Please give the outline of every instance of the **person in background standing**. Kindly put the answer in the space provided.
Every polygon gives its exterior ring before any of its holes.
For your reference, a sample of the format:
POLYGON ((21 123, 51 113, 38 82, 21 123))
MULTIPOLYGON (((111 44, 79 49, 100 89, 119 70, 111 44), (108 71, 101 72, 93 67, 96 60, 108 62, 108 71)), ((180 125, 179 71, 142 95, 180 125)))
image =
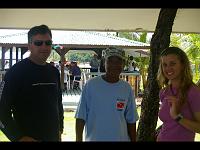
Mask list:
POLYGON ((5 65, 4 68, 6 72, 9 68, 9 61, 5 61, 5 65))
MULTIPOLYGON (((99 66, 100 68, 100 60, 98 59, 98 55, 96 54, 94 54, 92 60, 91 58, 90 65, 91 67, 90 72, 98 72, 98 69, 100 69, 99 66)), ((91 76, 94 77, 94 75, 91 76)), ((99 70, 99 71, 100 71, 101 70, 99 70)))
POLYGON ((60 85, 60 75, 58 69, 46 62, 51 52, 52 40, 52 34, 50 29, 45 25, 39 25, 41 26, 36 26, 30 29, 28 33, 28 47, 31 53, 29 57, 17 63, 9 69, 5 76, 3 83, 1 84, 0 107, 0 128, 10 141, 61 141, 61 135, 63 131, 63 121, 64 117, 63 112, 62 97, 62 93, 60 85))
POLYGON ((91 58, 90 65, 91 67, 90 72, 98 72, 99 62, 98 55, 96 54, 94 54, 92 60, 91 58))
POLYGON ((102 50, 102 55, 100 59, 100 72, 105 72, 105 50, 102 50))

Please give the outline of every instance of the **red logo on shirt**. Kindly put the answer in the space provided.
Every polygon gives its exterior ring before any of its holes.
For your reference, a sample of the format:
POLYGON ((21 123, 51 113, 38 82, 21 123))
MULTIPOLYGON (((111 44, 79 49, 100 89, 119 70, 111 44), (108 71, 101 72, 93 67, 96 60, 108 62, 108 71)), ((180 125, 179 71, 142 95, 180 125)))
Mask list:
POLYGON ((117 102, 116 106, 118 110, 120 110, 124 109, 125 103, 126 102, 121 101, 117 101, 117 102))

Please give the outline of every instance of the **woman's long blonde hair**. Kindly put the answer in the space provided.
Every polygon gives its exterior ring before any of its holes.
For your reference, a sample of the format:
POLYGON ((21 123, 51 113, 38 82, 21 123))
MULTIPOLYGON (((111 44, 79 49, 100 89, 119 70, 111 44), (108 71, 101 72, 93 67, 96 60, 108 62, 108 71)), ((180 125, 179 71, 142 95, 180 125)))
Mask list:
POLYGON ((177 47, 169 47, 162 51, 160 58, 160 62, 157 77, 157 79, 161 88, 169 88, 170 83, 168 79, 164 76, 162 65, 162 64, 161 60, 163 56, 166 56, 170 54, 176 55, 180 61, 184 69, 182 73, 182 75, 181 79, 179 92, 180 100, 180 104, 182 105, 186 102, 187 96, 188 91, 191 86, 192 85, 194 84, 192 80, 192 73, 189 60, 185 52, 179 48, 177 47))

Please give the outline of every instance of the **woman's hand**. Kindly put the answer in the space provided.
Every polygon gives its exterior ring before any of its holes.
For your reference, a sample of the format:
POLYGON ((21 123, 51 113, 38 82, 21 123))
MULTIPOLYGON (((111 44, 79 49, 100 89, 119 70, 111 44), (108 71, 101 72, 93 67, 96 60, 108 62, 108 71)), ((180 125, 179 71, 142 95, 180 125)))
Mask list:
POLYGON ((173 119, 175 119, 180 112, 180 104, 179 106, 178 99, 174 96, 166 96, 165 99, 167 100, 170 107, 170 114, 173 119))

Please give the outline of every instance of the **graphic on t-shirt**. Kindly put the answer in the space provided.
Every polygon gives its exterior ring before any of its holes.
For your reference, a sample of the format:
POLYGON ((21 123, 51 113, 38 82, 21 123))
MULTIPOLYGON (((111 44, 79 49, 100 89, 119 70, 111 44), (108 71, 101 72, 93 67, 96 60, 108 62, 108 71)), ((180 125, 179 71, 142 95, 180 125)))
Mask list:
POLYGON ((116 107, 118 111, 119 110, 120 111, 124 109, 125 105, 125 100, 123 99, 117 99, 116 107))

